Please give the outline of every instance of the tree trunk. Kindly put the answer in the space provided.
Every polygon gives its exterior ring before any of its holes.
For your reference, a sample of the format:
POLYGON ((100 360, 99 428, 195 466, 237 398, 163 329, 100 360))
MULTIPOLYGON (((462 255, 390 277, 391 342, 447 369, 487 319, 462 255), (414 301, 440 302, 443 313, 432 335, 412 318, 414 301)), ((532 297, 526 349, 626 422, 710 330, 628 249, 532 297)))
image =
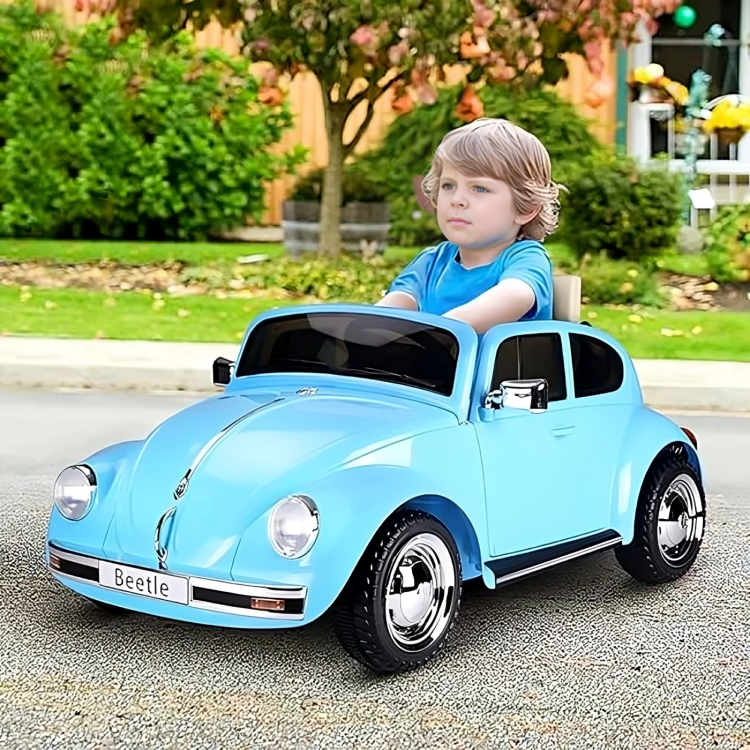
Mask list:
POLYGON ((342 245, 340 225, 342 194, 342 179, 345 155, 343 140, 344 125, 349 112, 347 105, 329 101, 324 90, 324 104, 325 122, 327 134, 329 160, 323 176, 323 189, 322 198, 319 253, 336 256, 340 253, 342 245))

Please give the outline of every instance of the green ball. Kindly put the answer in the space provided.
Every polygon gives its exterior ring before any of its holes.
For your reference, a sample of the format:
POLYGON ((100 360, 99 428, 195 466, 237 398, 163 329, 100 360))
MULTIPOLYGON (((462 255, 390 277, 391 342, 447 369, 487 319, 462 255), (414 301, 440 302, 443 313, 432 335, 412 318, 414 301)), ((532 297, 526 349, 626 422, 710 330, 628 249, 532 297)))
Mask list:
POLYGON ((684 5, 676 9, 673 17, 675 25, 681 28, 689 28, 694 24, 697 16, 695 9, 690 6, 684 5))

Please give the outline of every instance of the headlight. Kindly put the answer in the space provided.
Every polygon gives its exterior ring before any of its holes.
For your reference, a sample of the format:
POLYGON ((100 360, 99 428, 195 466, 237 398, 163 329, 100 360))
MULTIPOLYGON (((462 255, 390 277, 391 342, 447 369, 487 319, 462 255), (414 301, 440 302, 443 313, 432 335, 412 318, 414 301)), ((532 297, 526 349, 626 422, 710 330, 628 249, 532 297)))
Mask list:
POLYGON ((97 491, 96 477, 91 469, 86 466, 73 466, 63 470, 56 480, 54 488, 54 502, 59 511, 67 518, 71 520, 80 520, 88 511, 97 491))
POLYGON ((317 507, 312 499, 303 495, 293 495, 279 502, 274 508, 269 516, 268 531, 269 539, 275 550, 281 555, 288 558, 295 558, 304 555, 312 546, 317 538, 319 527, 319 516, 317 507))

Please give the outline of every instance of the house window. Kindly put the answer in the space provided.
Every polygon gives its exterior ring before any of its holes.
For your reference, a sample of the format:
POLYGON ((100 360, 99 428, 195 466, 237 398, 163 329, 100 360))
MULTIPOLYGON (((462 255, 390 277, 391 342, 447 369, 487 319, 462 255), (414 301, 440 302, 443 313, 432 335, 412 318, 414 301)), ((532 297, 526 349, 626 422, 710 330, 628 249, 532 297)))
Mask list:
POLYGON ((570 334, 571 352, 572 358, 575 398, 582 398, 610 393, 619 389, 623 382, 624 370, 621 357, 613 348, 604 342, 587 335, 575 334, 570 334))
MULTIPOLYGON (((658 31, 651 38, 651 61, 662 66, 667 77, 690 87, 692 73, 700 67, 711 76, 707 97, 708 101, 722 95, 739 93, 740 89, 740 0, 691 0, 690 4, 696 11, 696 20, 688 30, 675 26, 672 15, 665 15, 659 18, 658 31), (726 33, 718 47, 709 46, 704 43, 703 36, 713 24, 721 24, 726 33)), ((652 155, 669 152, 668 120, 655 117, 650 122, 652 155)), ((712 158, 729 159, 729 147, 725 144, 718 144, 718 150, 712 158)), ((682 157, 679 146, 675 156, 682 157)))
POLYGON ((534 334, 514 337, 505 340, 498 349, 491 385, 491 389, 497 389, 503 381, 510 380, 543 378, 547 380, 549 388, 548 401, 564 400, 567 395, 561 337, 557 334, 534 334))

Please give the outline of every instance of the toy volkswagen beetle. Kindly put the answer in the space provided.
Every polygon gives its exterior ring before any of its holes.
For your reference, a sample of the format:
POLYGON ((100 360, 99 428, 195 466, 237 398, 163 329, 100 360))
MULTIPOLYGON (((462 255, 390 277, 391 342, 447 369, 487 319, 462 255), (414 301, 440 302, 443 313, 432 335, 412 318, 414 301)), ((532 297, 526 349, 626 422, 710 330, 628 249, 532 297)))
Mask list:
POLYGON ((616 340, 567 314, 562 280, 556 278, 555 321, 501 324, 480 338, 468 324, 433 315, 366 305, 314 305, 273 310, 256 317, 247 330, 236 363, 219 357, 214 364, 214 379, 224 390, 169 417, 144 439, 112 445, 63 470, 56 482, 45 553, 49 568, 58 581, 101 606, 203 624, 239 628, 277 628, 305 625, 333 607, 335 632, 347 653, 378 673, 391 673, 422 664, 441 650, 456 619, 464 581, 480 577, 491 590, 571 559, 611 547, 626 572, 646 583, 668 582, 685 574, 696 559, 705 529, 703 472, 694 435, 645 405, 631 358, 616 340))

